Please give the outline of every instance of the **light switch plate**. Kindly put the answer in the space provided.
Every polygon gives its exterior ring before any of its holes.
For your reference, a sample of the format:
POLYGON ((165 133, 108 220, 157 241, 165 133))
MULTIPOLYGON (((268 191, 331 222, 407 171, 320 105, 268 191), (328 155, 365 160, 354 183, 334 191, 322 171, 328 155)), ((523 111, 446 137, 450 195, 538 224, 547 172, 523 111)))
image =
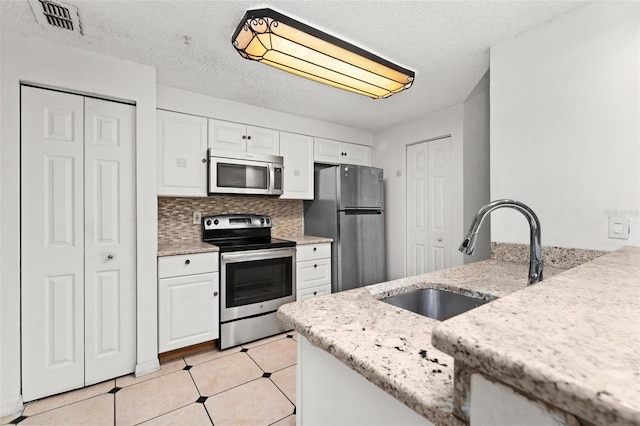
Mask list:
POLYGON ((193 216, 193 224, 201 224, 202 217, 202 213, 199 211, 194 211, 193 216))
POLYGON ((630 220, 629 216, 609 216, 608 233, 608 237, 612 239, 628 239, 630 231, 630 220))

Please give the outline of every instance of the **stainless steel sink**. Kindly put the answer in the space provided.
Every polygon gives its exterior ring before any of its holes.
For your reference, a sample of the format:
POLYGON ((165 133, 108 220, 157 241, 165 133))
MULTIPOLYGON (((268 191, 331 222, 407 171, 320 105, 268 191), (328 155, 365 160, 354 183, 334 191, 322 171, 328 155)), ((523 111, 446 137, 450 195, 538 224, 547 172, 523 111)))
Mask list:
POLYGON ((442 321, 489 302, 484 300, 470 297, 438 289, 420 289, 412 292, 386 298, 380 300, 390 304, 430 318, 442 321))

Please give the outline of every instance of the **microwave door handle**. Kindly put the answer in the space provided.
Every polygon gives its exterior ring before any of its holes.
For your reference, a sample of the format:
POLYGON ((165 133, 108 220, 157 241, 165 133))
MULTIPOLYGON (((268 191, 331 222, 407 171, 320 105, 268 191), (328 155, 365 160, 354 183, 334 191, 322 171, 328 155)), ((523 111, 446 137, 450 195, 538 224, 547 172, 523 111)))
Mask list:
POLYGON ((269 194, 273 194, 274 190, 275 172, 273 163, 269 163, 269 169, 267 186, 269 194))

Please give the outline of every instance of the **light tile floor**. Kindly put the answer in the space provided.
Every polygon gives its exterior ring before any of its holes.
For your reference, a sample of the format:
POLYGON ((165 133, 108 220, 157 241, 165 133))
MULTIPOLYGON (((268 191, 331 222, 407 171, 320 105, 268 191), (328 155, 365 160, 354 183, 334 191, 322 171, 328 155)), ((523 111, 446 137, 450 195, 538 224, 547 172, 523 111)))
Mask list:
POLYGON ((125 376, 74 391, 61 394, 28 403, 21 414, 0 418, 0 424, 41 425, 194 425, 236 426, 245 425, 295 426, 296 332, 290 332, 222 351, 212 351, 179 359, 162 364, 160 371, 137 378, 132 375, 125 376))

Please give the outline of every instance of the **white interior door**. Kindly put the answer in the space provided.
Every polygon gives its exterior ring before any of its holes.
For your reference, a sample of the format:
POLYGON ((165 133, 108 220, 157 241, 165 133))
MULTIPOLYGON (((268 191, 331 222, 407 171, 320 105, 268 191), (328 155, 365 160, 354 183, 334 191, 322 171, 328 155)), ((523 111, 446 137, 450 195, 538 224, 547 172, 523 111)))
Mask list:
POLYGON ((429 207, 428 212, 428 264, 429 272, 451 267, 451 182, 451 137, 428 142, 429 153, 428 182, 428 194, 427 198, 429 207))
POLYGON ((451 154, 450 137, 407 146, 407 242, 406 261, 407 275, 410 276, 445 268, 451 266, 451 196, 450 192, 451 168, 451 154))
POLYGON ((132 372, 135 366, 135 298, 136 292, 135 255, 135 173, 134 164, 135 132, 134 128, 135 110, 133 106, 87 98, 55 91, 23 87, 21 105, 21 181, 22 365, 23 400, 28 401, 132 372))
POLYGON ((135 323, 136 280, 135 259, 135 171, 134 167, 135 147, 135 106, 89 98, 85 98, 85 227, 85 386, 132 372, 135 365, 135 323))
POLYGON ((28 401, 52 394, 84 386, 84 249, 83 154, 84 150, 83 119, 83 97, 46 90, 22 87, 21 122, 22 141, 21 146, 21 202, 22 218, 21 222, 22 326, 22 374, 23 400, 28 401))

